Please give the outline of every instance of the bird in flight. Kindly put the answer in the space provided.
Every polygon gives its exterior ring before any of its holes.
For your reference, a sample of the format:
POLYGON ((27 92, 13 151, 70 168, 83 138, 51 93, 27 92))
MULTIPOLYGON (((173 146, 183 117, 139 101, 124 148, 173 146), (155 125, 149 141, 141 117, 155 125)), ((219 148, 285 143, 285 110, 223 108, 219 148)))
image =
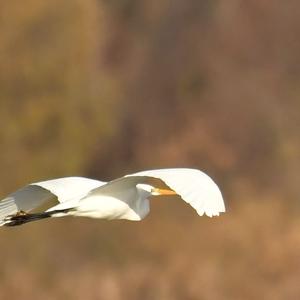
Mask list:
POLYGON ((111 181, 107 182, 81 177, 67 177, 44 181, 30 184, 9 195, 0 202, 0 226, 14 226, 50 217, 77 216, 105 219, 123 219, 135 221, 142 220, 149 212, 149 197, 154 196, 172 196, 177 195, 195 209, 200 216, 205 214, 210 217, 216 216, 225 211, 225 205, 219 188, 209 176, 199 170, 184 168, 149 170, 127 175, 111 181))

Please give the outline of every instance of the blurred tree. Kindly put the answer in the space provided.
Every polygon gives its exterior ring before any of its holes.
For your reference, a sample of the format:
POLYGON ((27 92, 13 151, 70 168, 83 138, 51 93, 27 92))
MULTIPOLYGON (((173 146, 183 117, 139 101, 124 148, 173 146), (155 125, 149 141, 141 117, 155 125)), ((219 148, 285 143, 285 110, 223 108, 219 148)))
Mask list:
POLYGON ((106 179, 140 169, 175 166, 191 166, 205 170, 217 180, 225 196, 229 213, 218 219, 199 218, 178 201, 153 201, 151 217, 140 224, 68 219, 45 222, 42 226, 33 223, 15 230, 0 230, 1 248, 0 299, 48 299, 251 299, 299 299, 300 242, 299 229, 299 182, 300 144, 299 140, 300 80, 300 1, 235 0, 219 1, 195 0, 147 0, 59 0, 47 1, 29 0, 25 1, 0 1, 0 191, 2 195, 28 182, 67 175, 85 175, 106 179))
POLYGON ((297 138, 299 125, 298 110, 299 55, 297 2, 291 2, 287 5, 277 0, 273 5, 255 0, 245 3, 241 1, 218 2, 200 1, 108 1, 71 1, 41 3, 31 0, 22 10, 16 1, 1 3, 0 16, 0 56, 1 140, 3 150, 2 163, 4 168, 3 185, 5 189, 36 178, 80 173, 98 177, 112 177, 123 172, 152 167, 182 165, 198 167, 223 179, 226 186, 234 189, 235 182, 256 190, 265 189, 297 192, 295 162, 299 162, 299 143, 297 138))
POLYGON ((112 110, 116 96, 114 81, 100 72, 95 63, 101 40, 101 15, 93 1, 84 1, 63 2, 55 1, 43 3, 32 0, 23 8, 15 1, 1 3, 0 14, 1 25, 0 32, 1 39, 0 48, 0 116, 2 125, 0 128, 2 173, 1 178, 2 183, 1 188, 11 188, 25 181, 35 180, 47 177, 79 173, 89 158, 89 152, 93 146, 94 140, 100 135, 103 139, 113 133, 114 119, 112 110))

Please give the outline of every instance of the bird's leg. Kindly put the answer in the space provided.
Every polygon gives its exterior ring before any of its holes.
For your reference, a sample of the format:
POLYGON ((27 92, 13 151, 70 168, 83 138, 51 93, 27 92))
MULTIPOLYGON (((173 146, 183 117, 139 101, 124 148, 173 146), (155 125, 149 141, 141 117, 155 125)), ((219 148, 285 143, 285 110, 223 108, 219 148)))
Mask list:
POLYGON ((5 225, 6 226, 14 226, 23 224, 29 222, 45 218, 52 216, 46 213, 42 213, 30 214, 21 210, 16 213, 17 214, 6 216, 4 220, 6 222, 5 225))
POLYGON ((22 210, 18 211, 14 216, 14 217, 25 216, 28 214, 24 211, 22 210))
POLYGON ((66 213, 71 210, 69 209, 65 209, 61 210, 57 210, 48 212, 35 213, 31 214, 32 213, 27 213, 21 210, 16 213, 17 214, 7 216, 4 220, 5 222, 4 226, 11 226, 22 225, 22 224, 47 218, 51 217, 56 214, 59 213, 66 213))
POLYGON ((28 214, 22 210, 21 210, 16 213, 12 215, 9 215, 4 218, 5 224, 5 226, 11 226, 20 225, 27 222, 28 218, 29 218, 29 214, 28 214))
POLYGON ((6 216, 4 220, 11 220, 17 218, 26 216, 27 214, 25 211, 21 210, 16 213, 11 215, 6 216))

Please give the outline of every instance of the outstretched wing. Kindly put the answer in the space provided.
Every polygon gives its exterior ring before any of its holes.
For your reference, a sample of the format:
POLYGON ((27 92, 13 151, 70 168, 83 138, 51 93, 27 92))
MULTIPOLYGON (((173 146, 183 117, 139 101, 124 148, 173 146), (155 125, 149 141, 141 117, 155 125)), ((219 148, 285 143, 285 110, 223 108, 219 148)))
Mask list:
POLYGON ((169 187, 172 190, 195 209, 200 216, 204 214, 211 217, 217 215, 221 212, 225 212, 225 207, 221 193, 218 187, 210 177, 201 171, 193 169, 177 168, 171 169, 163 169, 144 171, 133 174, 130 174, 115 180, 111 181, 104 185, 91 191, 87 197, 100 196, 113 196, 127 203, 134 212, 142 219, 149 211, 149 202, 147 198, 136 198, 124 197, 125 191, 130 189, 134 193, 138 184, 148 184, 158 188, 165 186, 169 187), (139 199, 138 201, 134 199, 139 199))
POLYGON ((4 219, 8 216, 17 214, 19 212, 29 212, 33 213, 38 212, 42 212, 55 207, 72 199, 79 199, 87 194, 90 190, 106 183, 100 181, 78 177, 68 177, 34 183, 28 185, 7 196, 7 197, 0 201, 0 226, 4 224, 4 219))
POLYGON ((225 207, 221 192, 213 180, 206 174, 196 169, 180 168, 175 168, 171 169, 163 169, 144 171, 133 174, 126 175, 125 178, 140 176, 148 178, 155 178, 160 180, 182 198, 186 202, 190 204, 197 212, 201 216, 205 214, 210 217, 218 215, 221 212, 225 212, 225 207))

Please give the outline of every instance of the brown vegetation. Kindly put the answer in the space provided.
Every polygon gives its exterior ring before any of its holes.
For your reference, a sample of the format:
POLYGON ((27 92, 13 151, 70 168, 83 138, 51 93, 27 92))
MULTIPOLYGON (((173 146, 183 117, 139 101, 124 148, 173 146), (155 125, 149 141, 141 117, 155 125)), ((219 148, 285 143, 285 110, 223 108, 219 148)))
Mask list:
POLYGON ((141 223, 100 221, 71 218, 30 224, 17 228, 0 229, 0 299, 208 299, 298 299, 300 295, 299 175, 300 147, 299 137, 300 21, 300 4, 296 1, 197 1, 145 1, 125 0, 103 1, 82 0, 66 1, 46 1, 28 0, 23 6, 15 0, 0 3, 0 138, 1 154, 0 191, 3 196, 28 182, 55 177, 79 175, 108 179, 133 171, 159 167, 180 166, 195 167, 205 171, 217 180, 224 194, 228 212, 217 219, 198 218, 194 211, 178 200, 153 201, 151 215, 141 223))

